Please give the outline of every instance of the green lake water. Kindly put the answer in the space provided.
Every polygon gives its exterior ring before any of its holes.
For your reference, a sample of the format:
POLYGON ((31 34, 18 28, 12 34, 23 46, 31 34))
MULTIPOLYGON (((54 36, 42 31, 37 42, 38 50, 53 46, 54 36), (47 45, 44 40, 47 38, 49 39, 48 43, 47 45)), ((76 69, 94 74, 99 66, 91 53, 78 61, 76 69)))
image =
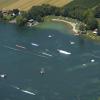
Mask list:
POLYGON ((47 22, 33 28, 19 27, 15 25, 12 24, 0 23, 0 74, 6 73, 8 78, 4 79, 0 78, 0 100, 97 100, 98 97, 99 99, 100 93, 100 43, 85 39, 85 38, 78 36, 74 36, 72 32, 63 24, 57 23, 53 23, 47 22), (45 74, 41 75, 40 73, 41 69, 44 69, 45 73, 45 74), (70 55, 66 54, 66 52, 72 53, 70 55), (60 52, 63 51, 65 52, 60 52))

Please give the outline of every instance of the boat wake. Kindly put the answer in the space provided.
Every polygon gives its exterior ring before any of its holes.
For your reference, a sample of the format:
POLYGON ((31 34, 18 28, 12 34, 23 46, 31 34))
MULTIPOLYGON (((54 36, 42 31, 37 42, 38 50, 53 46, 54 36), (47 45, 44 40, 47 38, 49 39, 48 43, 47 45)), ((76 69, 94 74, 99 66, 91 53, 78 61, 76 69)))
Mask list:
POLYGON ((10 86, 18 90, 20 90, 20 88, 16 86, 12 85, 10 86))
POLYGON ((33 55, 44 58, 48 58, 48 57, 38 54, 33 54, 33 55))
POLYGON ((18 90, 19 90, 24 93, 31 95, 37 95, 35 93, 25 90, 13 85, 10 86, 18 90))
MULTIPOLYGON (((29 52, 31 51, 23 51, 19 49, 15 48, 5 45, 3 47, 7 48, 11 50, 18 51, 24 53, 29 54, 40 57, 45 58, 47 58, 46 54, 42 55, 43 54, 33 53, 29 52)), ((22 47, 20 47, 24 49, 26 48, 22 47)), ((51 56, 50 54, 49 56, 51 56)), ((18 45, 18 47, 19 47, 19 46, 18 45)))
POLYGON ((46 56, 52 57, 52 55, 48 53, 44 52, 41 53, 46 56))
POLYGON ((27 94, 33 95, 37 95, 35 93, 25 90, 22 89, 21 91, 27 94))
POLYGON ((99 64, 96 62, 97 63, 93 63, 94 61, 94 59, 92 63, 92 61, 87 63, 85 63, 78 65, 74 66, 74 68, 68 68, 67 71, 70 72, 82 69, 87 69, 85 68, 94 67, 92 66, 99 64))
POLYGON ((62 50, 58 49, 57 50, 58 52, 62 54, 69 55, 72 53, 62 50))
POLYGON ((3 47, 13 50, 17 51, 21 51, 21 50, 8 46, 4 45, 3 47))

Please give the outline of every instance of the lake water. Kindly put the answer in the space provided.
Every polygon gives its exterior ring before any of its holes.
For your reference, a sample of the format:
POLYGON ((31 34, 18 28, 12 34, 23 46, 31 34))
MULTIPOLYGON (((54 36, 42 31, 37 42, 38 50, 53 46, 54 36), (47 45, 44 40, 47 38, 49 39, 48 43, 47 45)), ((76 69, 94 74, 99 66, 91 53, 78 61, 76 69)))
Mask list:
POLYGON ((78 36, 74 36, 70 30, 63 24, 57 23, 52 23, 48 22, 42 24, 35 28, 31 28, 19 27, 18 26, 4 23, 0 23, 0 74, 6 73, 8 78, 4 79, 0 78, 0 100, 97 100, 97 99, 100 95, 100 43, 95 42, 90 40, 86 40, 85 38, 78 36), (42 76, 40 73, 40 72, 42 68, 45 72, 42 76), (71 54, 66 54, 69 53, 71 54))

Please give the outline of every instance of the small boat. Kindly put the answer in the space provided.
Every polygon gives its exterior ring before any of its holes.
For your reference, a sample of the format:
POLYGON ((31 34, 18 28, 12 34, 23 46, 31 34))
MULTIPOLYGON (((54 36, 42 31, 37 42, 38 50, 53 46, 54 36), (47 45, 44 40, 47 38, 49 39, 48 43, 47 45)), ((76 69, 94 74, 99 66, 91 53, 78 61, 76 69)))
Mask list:
POLYGON ((20 45, 16 45, 16 47, 24 49, 26 49, 26 47, 20 45))
POLYGON ((0 78, 4 78, 4 80, 7 76, 7 74, 2 74, 1 73, 0 78))
POLYGON ((45 72, 44 68, 41 68, 40 73, 41 75, 45 74, 45 72))
POLYGON ((39 45, 35 43, 31 43, 31 45, 38 47, 39 45))
POLYGON ((53 36, 50 35, 47 37, 51 38, 53 36))

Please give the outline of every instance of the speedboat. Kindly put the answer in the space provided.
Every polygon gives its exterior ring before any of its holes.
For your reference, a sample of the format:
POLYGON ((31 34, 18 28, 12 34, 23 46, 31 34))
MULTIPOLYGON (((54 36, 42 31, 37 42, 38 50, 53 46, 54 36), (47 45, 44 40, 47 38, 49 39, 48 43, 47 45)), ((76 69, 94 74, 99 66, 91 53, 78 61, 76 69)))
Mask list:
POLYGON ((7 76, 7 74, 2 74, 1 73, 0 78, 4 78, 4 80, 7 76))
POLYGON ((93 59, 91 59, 92 64, 94 62, 96 61, 93 59))

